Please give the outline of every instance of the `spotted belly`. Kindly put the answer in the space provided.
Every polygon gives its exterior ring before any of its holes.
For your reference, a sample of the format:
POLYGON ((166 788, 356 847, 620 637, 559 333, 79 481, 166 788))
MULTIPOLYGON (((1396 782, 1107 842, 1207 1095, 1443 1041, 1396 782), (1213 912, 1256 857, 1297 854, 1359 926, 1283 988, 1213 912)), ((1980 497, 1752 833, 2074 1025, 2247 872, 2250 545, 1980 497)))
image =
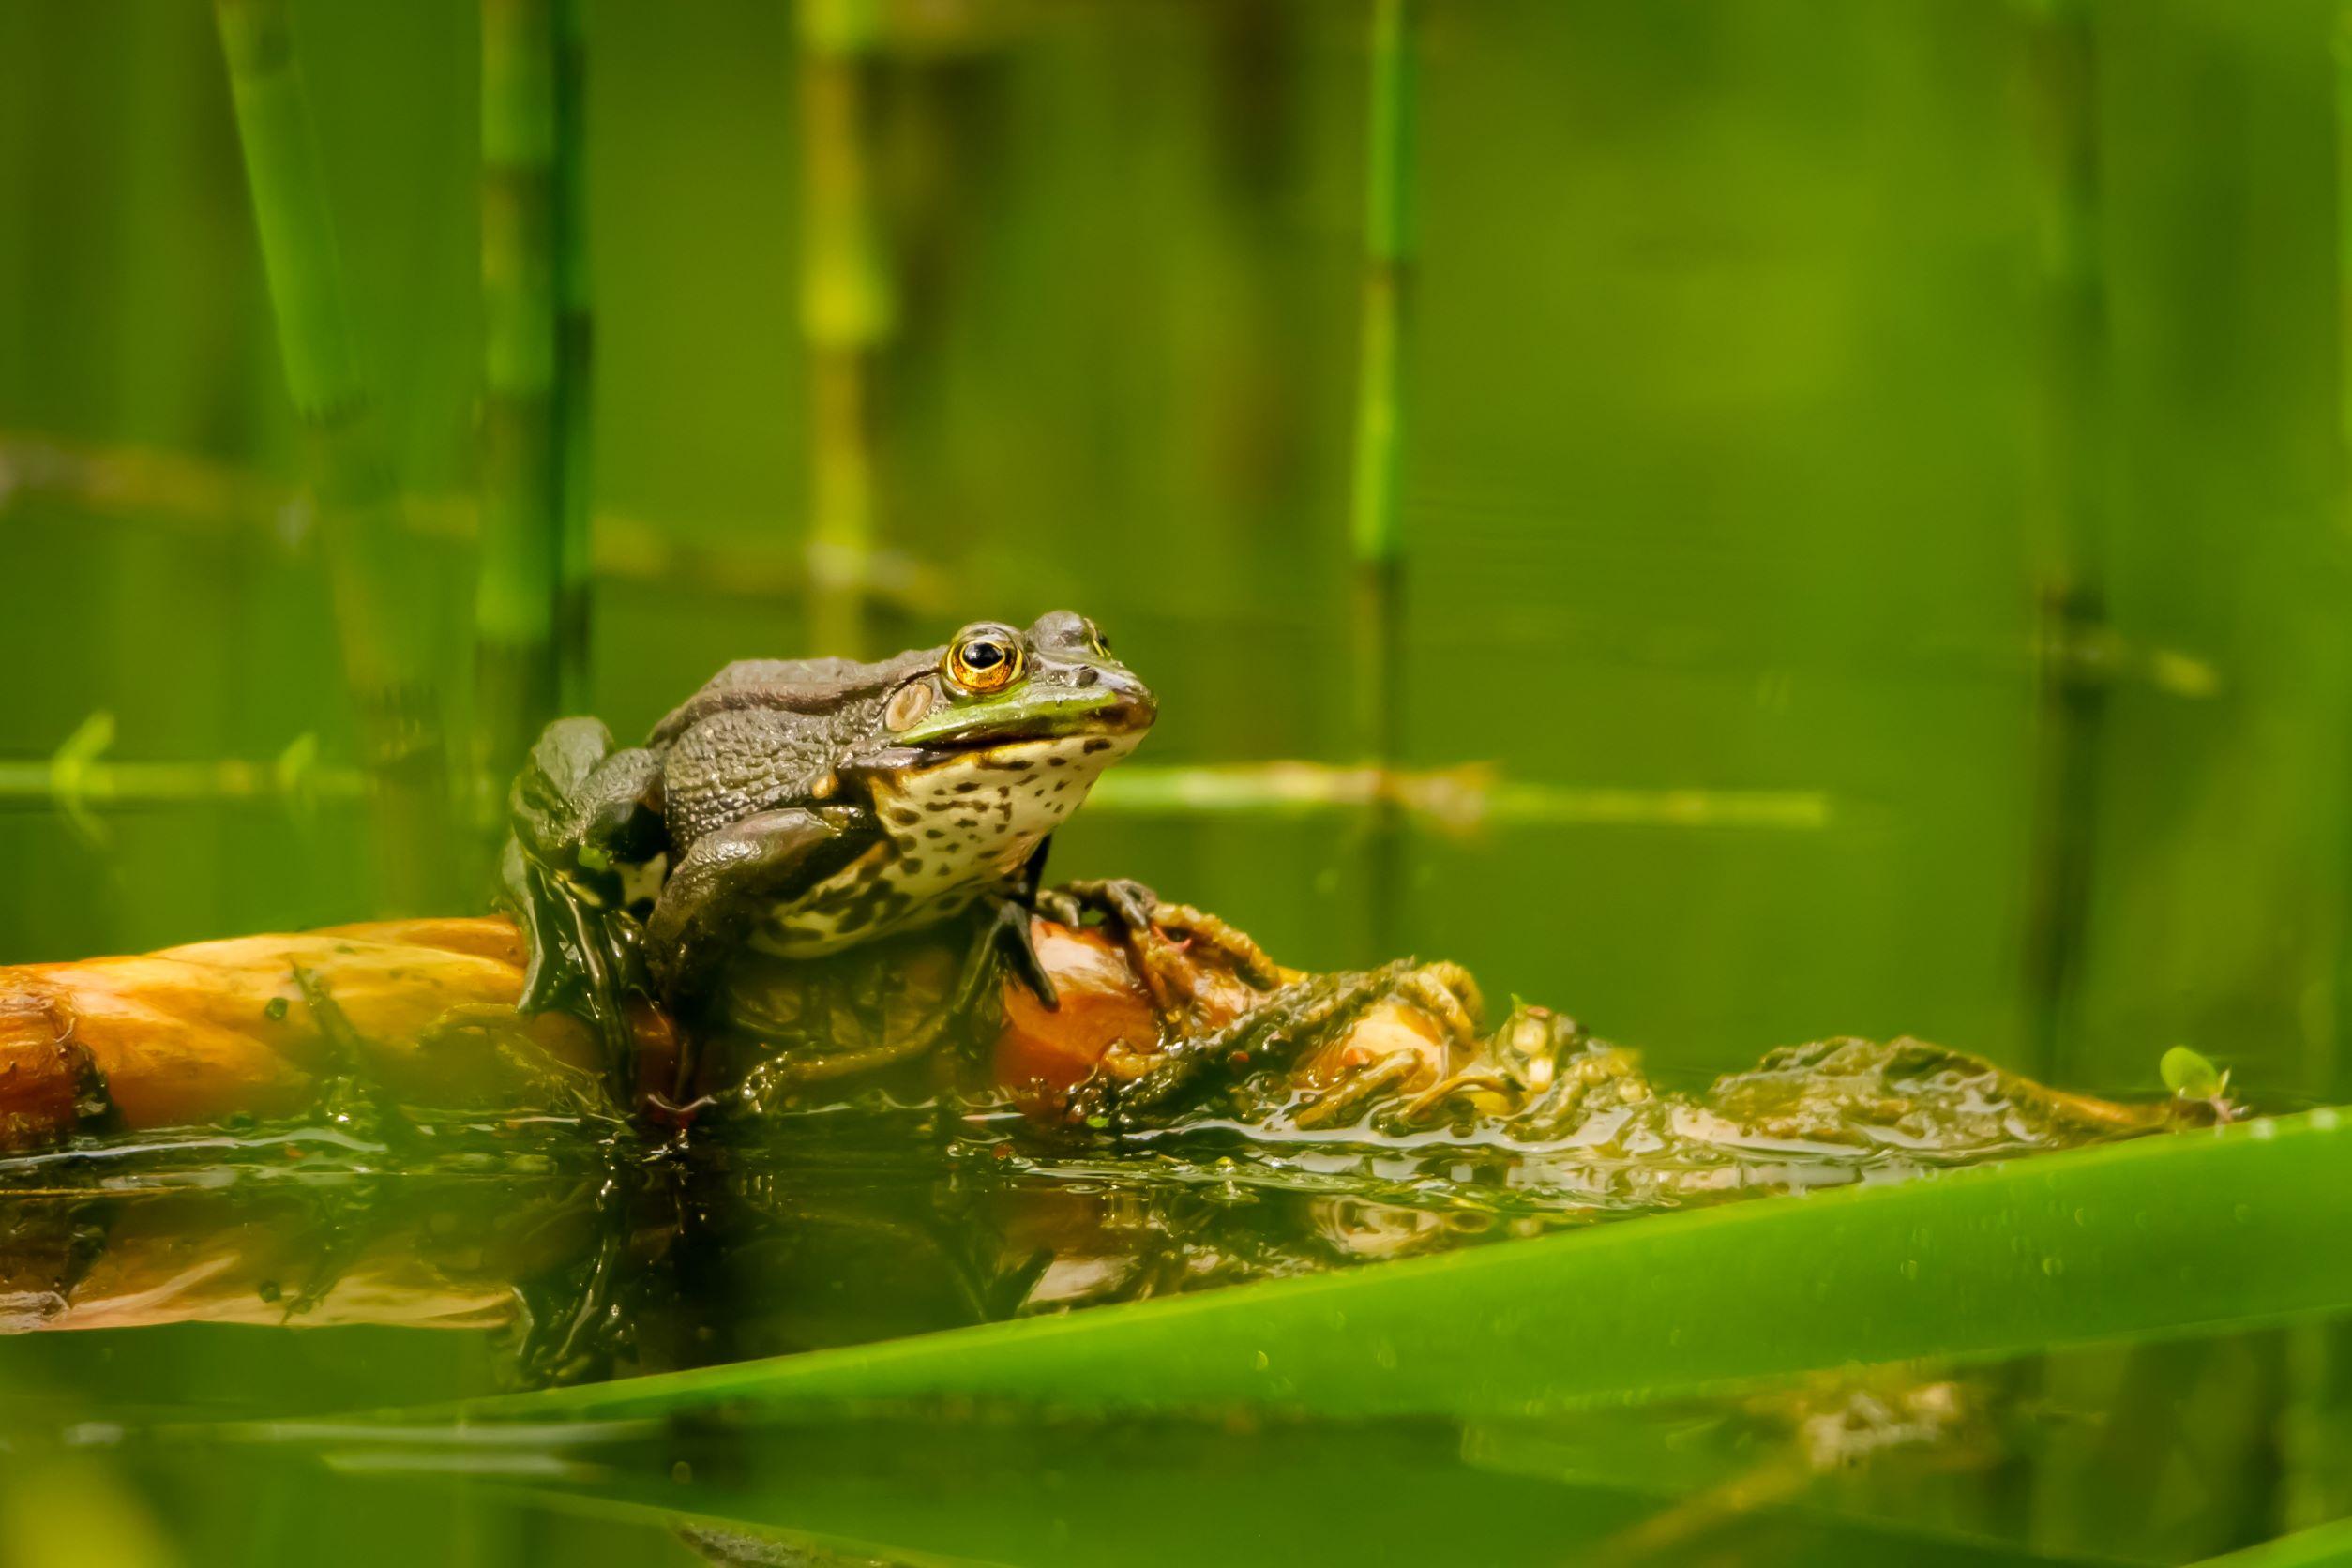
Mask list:
POLYGON ((1103 769, 1133 747, 1133 738, 1067 736, 993 746, 980 752, 956 753, 929 766, 876 784, 872 802, 885 837, 864 854, 823 882, 772 905, 748 940, 750 947, 785 957, 817 957, 873 940, 942 923, 963 913, 983 894, 1011 882, 1046 837, 1074 811, 1103 769))

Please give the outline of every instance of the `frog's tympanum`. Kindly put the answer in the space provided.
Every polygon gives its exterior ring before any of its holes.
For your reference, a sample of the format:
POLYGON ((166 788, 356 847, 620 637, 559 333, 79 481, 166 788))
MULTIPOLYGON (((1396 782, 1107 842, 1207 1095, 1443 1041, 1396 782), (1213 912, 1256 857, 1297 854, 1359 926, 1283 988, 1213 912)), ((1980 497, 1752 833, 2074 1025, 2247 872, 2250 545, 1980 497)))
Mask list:
POLYGON ((1001 957, 1049 1002, 1052 990, 1028 942, 1048 837, 1080 803, 1097 776, 1137 746, 1156 715, 1153 693, 1115 657, 1091 620, 1056 611, 1023 630, 986 621, 964 627, 948 644, 870 664, 837 658, 732 663, 656 727, 644 747, 615 751, 602 723, 579 717, 550 726, 514 788, 505 882, 533 944, 526 1007, 562 1006, 611 1019, 638 959, 665 1007, 692 1010, 739 951, 806 959, 973 913, 983 921, 968 997, 1001 957), (641 929, 625 906, 653 887, 641 929))

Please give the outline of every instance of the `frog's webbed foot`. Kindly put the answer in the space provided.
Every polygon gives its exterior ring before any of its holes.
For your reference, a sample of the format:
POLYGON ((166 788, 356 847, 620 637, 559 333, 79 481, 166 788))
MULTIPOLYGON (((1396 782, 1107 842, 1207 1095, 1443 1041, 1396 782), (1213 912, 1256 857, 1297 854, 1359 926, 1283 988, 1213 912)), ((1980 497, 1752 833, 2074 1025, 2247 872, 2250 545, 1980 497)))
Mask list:
POLYGON ((1038 912, 1064 925, 1079 926, 1093 915, 1121 945, 1152 1006, 1163 1035, 1173 1039, 1192 1033, 1195 1018, 1195 988, 1203 957, 1211 958, 1258 991, 1274 991, 1289 978, 1252 938, 1218 916, 1187 905, 1166 902, 1145 884, 1125 879, 1072 882, 1038 895, 1038 912))
POLYGON ((623 1018, 628 994, 642 974, 638 924, 586 880, 535 860, 519 843, 509 842, 502 862, 503 900, 513 909, 530 949, 523 989, 516 1006, 520 1012, 565 1011, 597 1025, 623 1018))
POLYGON ((530 952, 520 1011, 566 1011, 592 1024, 604 1039, 616 1065, 626 1060, 628 998, 644 988, 641 928, 623 905, 621 865, 649 856, 659 848, 659 761, 641 749, 612 753, 610 733, 595 719, 565 719, 548 727, 510 791, 511 836, 501 861, 503 900, 513 909, 530 952))
POLYGON ((1037 912, 1060 923, 1074 927, 1084 924, 1091 913, 1123 933, 1149 929, 1160 901, 1154 890, 1131 879, 1080 879, 1036 892, 1033 898, 1037 912))
POLYGON ((1187 1032, 1192 991, 1178 949, 1155 922, 1164 907, 1155 893, 1146 885, 1129 879, 1078 880, 1038 893, 1034 899, 1036 912, 1072 928, 1088 924, 1090 916, 1120 944, 1148 998, 1163 1035, 1175 1036, 1187 1032))
POLYGON ((510 791, 511 837, 501 865, 505 896, 526 936, 529 957, 519 1011, 560 1010, 580 1018, 595 1030, 603 1047, 612 1096, 625 1105, 632 1094, 635 1033, 629 1015, 648 989, 641 925, 626 906, 624 868, 657 863, 664 846, 661 761, 646 749, 612 750, 611 733, 594 718, 571 718, 549 725, 510 791))

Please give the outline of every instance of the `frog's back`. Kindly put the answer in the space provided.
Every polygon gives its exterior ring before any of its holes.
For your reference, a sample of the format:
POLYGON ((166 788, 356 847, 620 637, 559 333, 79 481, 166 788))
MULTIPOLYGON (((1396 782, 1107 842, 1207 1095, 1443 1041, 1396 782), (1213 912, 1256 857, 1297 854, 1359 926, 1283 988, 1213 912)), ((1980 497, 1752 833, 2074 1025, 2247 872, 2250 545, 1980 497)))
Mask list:
POLYGON ((915 671, 936 665, 940 650, 911 651, 888 660, 869 663, 830 656, 797 660, 758 659, 731 662, 654 728, 649 744, 665 746, 705 718, 726 712, 755 708, 821 716, 882 693, 915 671))

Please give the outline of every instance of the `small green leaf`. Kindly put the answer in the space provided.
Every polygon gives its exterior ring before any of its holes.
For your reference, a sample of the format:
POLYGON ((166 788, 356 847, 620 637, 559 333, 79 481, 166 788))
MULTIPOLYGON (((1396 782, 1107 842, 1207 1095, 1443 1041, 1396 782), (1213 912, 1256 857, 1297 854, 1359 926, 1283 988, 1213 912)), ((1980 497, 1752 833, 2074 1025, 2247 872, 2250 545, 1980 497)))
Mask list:
POLYGON ((2218 1097, 2223 1089, 2222 1074, 2209 1060, 2198 1052, 2183 1045, 2176 1045, 2164 1052, 2159 1064, 2163 1083, 2177 1096, 2203 1100, 2218 1097))

